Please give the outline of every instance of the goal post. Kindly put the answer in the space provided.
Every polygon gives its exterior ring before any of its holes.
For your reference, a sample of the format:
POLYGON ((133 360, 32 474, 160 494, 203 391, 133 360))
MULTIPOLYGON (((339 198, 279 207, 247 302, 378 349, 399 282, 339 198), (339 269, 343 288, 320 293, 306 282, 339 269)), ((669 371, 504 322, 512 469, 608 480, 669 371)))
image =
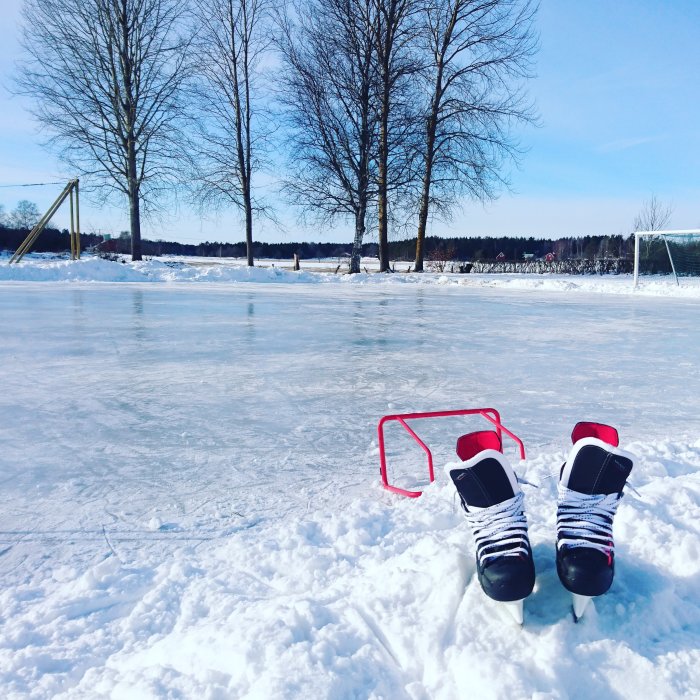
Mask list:
POLYGON ((688 275, 700 275, 700 229, 678 230, 634 231, 634 288, 638 287, 639 277, 642 265, 646 261, 648 265, 648 273, 673 274, 676 284, 679 285, 679 276, 688 275), (646 241, 645 250, 642 250, 642 241, 646 241))

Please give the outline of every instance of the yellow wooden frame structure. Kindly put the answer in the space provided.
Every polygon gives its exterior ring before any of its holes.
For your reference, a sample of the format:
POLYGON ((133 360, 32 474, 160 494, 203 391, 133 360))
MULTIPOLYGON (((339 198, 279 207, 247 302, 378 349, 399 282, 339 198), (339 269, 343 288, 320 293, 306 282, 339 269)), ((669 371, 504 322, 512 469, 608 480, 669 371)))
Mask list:
POLYGON ((80 231, 79 208, 79 179, 76 178, 68 182, 64 189, 44 215, 37 223, 17 249, 8 264, 18 263, 30 249, 63 202, 69 197, 70 209, 70 234, 71 256, 72 260, 80 259, 80 231), (75 198, 75 210, 74 207, 74 196, 75 198))

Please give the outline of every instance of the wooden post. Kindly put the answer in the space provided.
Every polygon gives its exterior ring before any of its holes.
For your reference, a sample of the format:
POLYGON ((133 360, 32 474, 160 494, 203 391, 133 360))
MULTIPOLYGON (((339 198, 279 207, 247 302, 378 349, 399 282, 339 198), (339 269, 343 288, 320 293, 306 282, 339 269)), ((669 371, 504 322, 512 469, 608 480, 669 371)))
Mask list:
POLYGON ((70 221, 70 240, 71 260, 76 260, 75 239, 74 212, 74 206, 73 199, 74 201, 73 187, 71 187, 69 195, 70 221))
POLYGON ((76 218, 76 255, 77 259, 80 259, 81 252, 80 231, 79 206, 79 179, 76 179, 74 188, 75 190, 76 218))
POLYGON ((300 266, 299 255, 300 254, 296 253, 294 255, 293 265, 293 269, 294 271, 298 271, 300 270, 300 266))

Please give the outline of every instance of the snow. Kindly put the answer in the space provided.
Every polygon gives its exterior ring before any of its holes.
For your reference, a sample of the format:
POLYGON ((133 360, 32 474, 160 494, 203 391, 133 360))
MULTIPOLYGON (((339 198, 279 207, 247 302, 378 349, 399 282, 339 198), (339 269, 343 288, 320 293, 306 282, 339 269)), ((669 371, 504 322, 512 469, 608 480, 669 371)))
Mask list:
POLYGON ((648 279, 633 293, 631 279, 448 275, 345 275, 264 267, 250 272, 238 264, 182 265, 170 260, 125 264, 89 258, 74 263, 35 256, 15 267, 0 264, 0 680, 3 698, 500 698, 697 697, 700 693, 700 305, 698 284, 648 279), (518 462, 512 442, 506 450, 519 474, 540 487, 524 486, 538 578, 520 629, 479 589, 470 534, 441 467, 454 460, 453 445, 461 433, 487 426, 480 418, 453 418, 412 423, 434 451, 437 481, 428 485, 424 455, 395 423, 386 429, 391 481, 425 491, 420 499, 403 499, 380 488, 376 422, 385 413, 494 406, 527 447, 527 460, 518 462), (614 585, 575 626, 554 565, 556 474, 568 451, 568 435, 577 420, 599 420, 619 427, 623 448, 637 457, 629 489, 616 515, 617 570, 614 585))
POLYGON ((410 263, 395 263, 396 274, 386 276, 374 274, 377 268, 377 259, 362 259, 362 273, 353 276, 342 273, 347 269, 347 260, 301 261, 301 271, 292 271, 291 261, 258 260, 255 267, 249 268, 242 259, 224 258, 195 258, 168 256, 132 263, 125 258, 117 262, 88 255, 77 261, 39 254, 27 256, 18 264, 6 265, 7 256, 0 255, 0 281, 69 282, 211 283, 216 284, 249 283, 317 284, 386 285, 417 284, 423 286, 439 286, 544 291, 574 292, 691 298, 700 298, 700 278, 681 278, 681 284, 676 286, 671 276, 641 276, 638 288, 634 289, 631 275, 577 276, 550 274, 509 274, 407 273, 410 263))

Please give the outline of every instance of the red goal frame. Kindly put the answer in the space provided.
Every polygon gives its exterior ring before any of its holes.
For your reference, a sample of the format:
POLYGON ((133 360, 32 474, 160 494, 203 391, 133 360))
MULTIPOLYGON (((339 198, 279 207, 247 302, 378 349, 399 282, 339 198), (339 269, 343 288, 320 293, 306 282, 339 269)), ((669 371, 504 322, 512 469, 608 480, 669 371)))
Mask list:
POLYGON ((412 491, 390 484, 388 480, 384 433, 384 424, 394 421, 398 422, 424 451, 427 456, 429 479, 431 483, 435 480, 432 453, 429 447, 425 443, 408 424, 408 420, 474 415, 480 415, 495 427, 502 444, 502 434, 506 435, 516 442, 519 448, 520 460, 525 459, 525 449, 522 440, 504 426, 501 422, 500 414, 495 408, 472 408, 465 409, 384 415, 378 422, 378 435, 380 462, 380 473, 383 487, 392 492, 407 497, 416 498, 421 495, 423 491, 412 491))

